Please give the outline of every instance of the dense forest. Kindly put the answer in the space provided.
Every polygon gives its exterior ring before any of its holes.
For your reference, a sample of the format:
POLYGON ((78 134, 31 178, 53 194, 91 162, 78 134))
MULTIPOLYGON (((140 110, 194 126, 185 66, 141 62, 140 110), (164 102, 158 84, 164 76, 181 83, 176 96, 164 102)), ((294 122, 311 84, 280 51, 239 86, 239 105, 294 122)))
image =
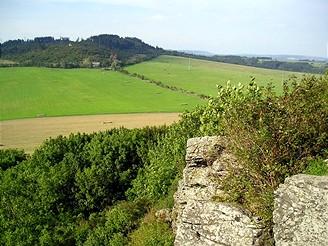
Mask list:
POLYGON ((104 34, 90 37, 84 40, 79 38, 74 41, 63 37, 56 39, 52 37, 37 37, 32 40, 10 40, 0 45, 0 59, 10 61, 1 63, 0 66, 38 66, 60 68, 82 68, 98 66, 115 69, 119 69, 123 66, 137 63, 157 57, 164 54, 169 55, 189 57, 214 61, 264 68, 307 73, 323 74, 328 67, 327 63, 314 64, 312 61, 282 61, 274 60, 269 57, 250 57, 230 55, 226 56, 218 55, 210 56, 192 55, 177 51, 167 50, 157 47, 150 46, 139 39, 129 37, 123 38, 116 35, 104 34))
MULTIPOLYGON (((139 39, 127 37, 123 38, 116 35, 112 35, 102 34, 104 35, 93 36, 86 39, 77 39, 75 42, 67 38, 54 39, 53 37, 37 37, 32 40, 11 40, 1 44, 0 58, 6 60, 14 61, 18 66, 41 66, 59 68, 74 68, 100 66, 103 67, 110 67, 116 69, 124 65, 132 64, 150 59, 164 53, 163 49, 146 44, 139 39)), ((5 65, 15 65, 10 63, 5 65)))
POLYGON ((174 235, 168 222, 156 219, 155 212, 162 208, 173 207, 173 196, 183 169, 187 138, 208 135, 222 135, 228 138, 233 151, 242 167, 229 175, 223 187, 229 195, 222 200, 239 204, 261 218, 269 229, 272 225, 273 192, 286 177, 297 173, 328 174, 328 168, 323 160, 328 158, 328 72, 322 76, 305 76, 297 81, 292 79, 285 84, 283 93, 278 95, 270 85, 265 88, 259 87, 253 79, 248 86, 231 86, 228 82, 225 87, 219 88, 217 97, 210 98, 207 105, 197 107, 193 112, 185 112, 177 123, 170 126, 150 127, 139 129, 116 128, 108 131, 89 134, 78 134, 46 140, 31 156, 25 154, 23 150, 0 150, 0 245, 173 245, 174 235))

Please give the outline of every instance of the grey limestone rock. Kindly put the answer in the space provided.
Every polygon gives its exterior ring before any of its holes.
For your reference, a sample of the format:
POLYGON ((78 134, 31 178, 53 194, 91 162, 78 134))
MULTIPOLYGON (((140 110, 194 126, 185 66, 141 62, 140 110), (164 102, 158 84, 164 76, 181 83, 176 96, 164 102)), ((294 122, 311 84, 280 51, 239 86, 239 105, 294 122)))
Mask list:
POLYGON ((263 231, 252 219, 251 215, 241 208, 230 204, 207 201, 189 201, 183 211, 180 227, 178 227, 175 242, 176 246, 194 245, 192 246, 209 245, 259 245, 259 239, 261 236, 263 231))
POLYGON ((283 184, 275 191, 275 197, 273 218, 274 222, 274 238, 277 246, 297 245, 298 246, 309 245, 313 246, 318 245, 328 245, 328 176, 316 176, 300 174, 287 178, 283 184))

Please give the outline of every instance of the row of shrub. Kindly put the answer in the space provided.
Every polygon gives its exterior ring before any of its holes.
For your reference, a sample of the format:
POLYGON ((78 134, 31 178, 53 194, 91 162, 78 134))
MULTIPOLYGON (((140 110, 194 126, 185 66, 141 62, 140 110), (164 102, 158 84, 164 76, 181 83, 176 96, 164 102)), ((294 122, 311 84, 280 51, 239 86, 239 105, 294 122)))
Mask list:
POLYGON ((20 150, 0 150, 0 245, 173 245, 174 236, 169 224, 155 219, 154 212, 159 208, 173 207, 173 196, 183 169, 187 138, 206 135, 225 135, 230 141, 232 149, 243 168, 231 173, 224 186, 229 195, 225 200, 240 204, 262 218, 270 230, 272 220, 273 192, 286 177, 302 172, 315 173, 319 170, 321 174, 327 173, 327 166, 322 160, 328 156, 328 104, 328 73, 322 77, 308 76, 299 81, 290 80, 285 83, 284 92, 278 96, 270 85, 266 88, 258 87, 253 79, 247 87, 229 85, 219 88, 218 97, 209 100, 208 105, 197 107, 194 111, 184 113, 179 121, 171 126, 149 127, 138 129, 119 128, 92 134, 78 134, 46 140, 30 157, 20 150))
POLYGON ((135 77, 148 82, 156 85, 160 87, 168 89, 173 91, 177 91, 186 94, 196 96, 202 99, 209 99, 209 96, 202 94, 198 94, 192 91, 190 91, 180 88, 163 83, 164 82, 154 80, 147 77, 143 75, 136 73, 131 73, 128 71, 124 69, 119 69, 120 72, 126 75, 128 75, 132 77, 135 77))

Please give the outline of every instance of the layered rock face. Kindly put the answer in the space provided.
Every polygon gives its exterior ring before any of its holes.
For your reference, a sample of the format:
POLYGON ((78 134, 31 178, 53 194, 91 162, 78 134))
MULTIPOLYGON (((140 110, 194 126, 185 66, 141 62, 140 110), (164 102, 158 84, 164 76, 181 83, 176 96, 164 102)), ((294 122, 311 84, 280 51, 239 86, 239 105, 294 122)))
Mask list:
POLYGON ((300 174, 287 178, 284 183, 275 191, 275 197, 273 218, 274 222, 274 238, 277 246, 293 245, 302 246, 328 245, 328 176, 316 176, 300 174))
POLYGON ((260 224, 253 218, 249 212, 237 206, 231 204, 215 202, 215 199, 225 194, 220 188, 220 182, 227 174, 230 167, 237 167, 237 163, 235 157, 228 151, 226 139, 222 137, 202 137, 198 138, 189 139, 187 143, 186 166, 183 172, 183 178, 179 183, 178 190, 175 195, 175 205, 173 209, 173 227, 176 232, 175 246, 179 246, 194 245, 261 245, 264 231, 260 224))

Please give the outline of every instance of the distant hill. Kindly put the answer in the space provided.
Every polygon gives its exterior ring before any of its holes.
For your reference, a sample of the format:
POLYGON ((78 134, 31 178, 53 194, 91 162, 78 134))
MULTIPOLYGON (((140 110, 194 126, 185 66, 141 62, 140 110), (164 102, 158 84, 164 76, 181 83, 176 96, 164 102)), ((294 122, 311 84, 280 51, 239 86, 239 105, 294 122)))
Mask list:
POLYGON ((242 56, 251 57, 261 57, 259 56, 269 57, 275 60, 284 61, 314 61, 323 62, 327 61, 328 63, 328 59, 323 57, 310 56, 300 55, 290 55, 286 54, 278 55, 262 55, 250 54, 246 54, 242 56))
POLYGON ((127 37, 125 38, 114 35, 103 34, 84 39, 80 39, 73 41, 68 38, 64 38, 56 39, 52 37, 37 37, 32 40, 12 40, 2 43, 0 55, 1 59, 17 62, 21 66, 34 66, 57 67, 63 68, 90 67, 96 66, 117 68, 123 65, 132 64, 153 58, 164 53, 163 49, 146 44, 141 39, 127 37))
POLYGON ((324 58, 314 57, 301 56, 283 55, 250 55, 252 54, 244 55, 214 55, 211 53, 203 51, 197 51, 185 50, 184 52, 180 51, 172 54, 185 57, 191 57, 193 58, 219 62, 249 66, 269 69, 289 71, 296 72, 308 73, 323 74, 328 68, 328 63, 324 61, 324 58))
MULTIPOLYGON (((311 56, 299 55, 291 55, 287 54, 275 55, 267 54, 263 55, 253 54, 239 54, 237 55, 233 55, 235 56, 251 58, 255 58, 264 57, 269 58, 274 60, 285 61, 314 61, 323 62, 327 61, 328 63, 328 58, 322 57, 311 56)), ((223 56, 221 57, 227 56, 231 56, 229 55, 223 55, 212 53, 207 51, 195 50, 179 50, 179 52, 199 56, 205 56, 209 57, 216 56, 223 56)))
POLYGON ((216 55, 216 54, 209 52, 205 51, 193 50, 181 50, 179 51, 187 54, 189 54, 203 56, 212 56, 216 55))

